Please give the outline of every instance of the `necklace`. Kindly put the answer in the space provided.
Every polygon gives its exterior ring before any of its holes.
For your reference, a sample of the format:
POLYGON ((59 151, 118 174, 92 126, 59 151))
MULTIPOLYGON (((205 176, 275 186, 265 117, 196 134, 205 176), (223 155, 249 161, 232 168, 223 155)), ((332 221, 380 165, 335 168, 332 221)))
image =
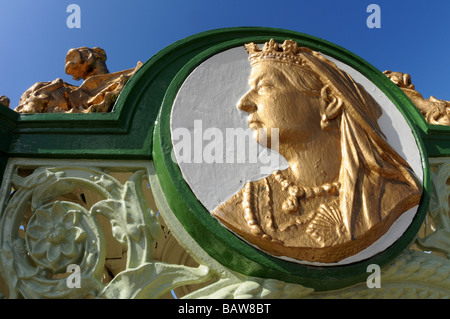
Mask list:
MULTIPOLYGON (((320 196, 329 195, 337 195, 340 187, 340 182, 328 183, 321 186, 313 187, 300 187, 289 181, 282 176, 280 170, 273 173, 275 178, 281 185, 283 191, 288 191, 289 195, 282 205, 282 210, 286 213, 291 214, 297 212, 299 208, 299 199, 308 199, 320 196)), ((253 234, 271 240, 271 236, 265 233, 260 224, 258 218, 255 214, 255 210, 258 211, 256 203, 257 199, 254 195, 254 188, 252 182, 247 182, 244 187, 242 206, 244 210, 244 218, 248 226, 253 234)), ((264 180, 264 186, 265 190, 268 194, 265 213, 267 226, 273 230, 275 227, 273 223, 273 202, 272 197, 273 195, 267 177, 264 180)))
POLYGON ((281 184, 283 191, 288 191, 289 195, 287 199, 283 202, 282 207, 283 211, 287 213, 294 213, 298 211, 299 207, 299 200, 303 198, 304 199, 308 199, 326 195, 334 195, 338 194, 340 186, 340 182, 326 183, 320 186, 308 187, 302 186, 298 186, 291 182, 286 179, 282 176, 280 171, 276 171, 274 174, 275 179, 281 184))
MULTIPOLYGON (((252 182, 249 182, 244 185, 243 201, 242 203, 244 211, 244 218, 252 233, 254 234, 270 240, 272 238, 264 232, 262 228, 259 224, 254 212, 256 204, 255 202, 254 193, 252 182)), ((271 190, 267 178, 264 179, 264 184, 266 192, 268 192, 268 197, 267 202, 265 206, 267 210, 266 213, 268 218, 267 222, 267 226, 271 229, 273 229, 273 222, 272 201, 271 190)))

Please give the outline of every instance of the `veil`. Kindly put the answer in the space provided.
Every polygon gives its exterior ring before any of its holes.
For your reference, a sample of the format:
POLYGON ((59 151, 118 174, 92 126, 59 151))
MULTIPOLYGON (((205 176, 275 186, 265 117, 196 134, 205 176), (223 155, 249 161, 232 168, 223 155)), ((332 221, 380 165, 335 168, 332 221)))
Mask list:
POLYGON ((389 145, 377 122, 382 113, 381 107, 363 87, 357 83, 345 72, 341 70, 331 61, 327 59, 317 52, 305 48, 302 54, 308 61, 308 65, 321 79, 324 84, 333 87, 344 103, 340 120, 340 133, 342 160, 339 176, 339 180, 341 184, 340 203, 340 210, 350 234, 354 239, 376 224, 385 219, 392 221, 396 219, 399 215, 417 204, 421 193, 421 185, 408 163, 389 145))

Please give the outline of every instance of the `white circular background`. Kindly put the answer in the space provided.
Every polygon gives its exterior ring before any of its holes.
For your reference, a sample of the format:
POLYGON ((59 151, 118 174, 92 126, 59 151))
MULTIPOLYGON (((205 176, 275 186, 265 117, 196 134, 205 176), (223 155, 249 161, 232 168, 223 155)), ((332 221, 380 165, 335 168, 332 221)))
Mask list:
MULTIPOLYGON (((192 153, 201 151, 199 145, 203 147, 213 142, 203 139, 199 144, 199 123, 201 123, 201 133, 210 128, 223 133, 223 163, 189 162, 180 158, 179 153, 182 138, 171 136, 174 149, 174 156, 188 185, 201 203, 210 212, 240 190, 246 182, 259 180, 268 175, 267 171, 282 170, 288 167, 287 161, 277 153, 262 147, 252 139, 247 139, 246 150, 258 148, 258 163, 251 163, 247 153, 239 156, 246 156, 244 163, 226 163, 226 152, 235 150, 228 144, 237 142, 226 138, 226 128, 248 130, 247 113, 241 111, 236 107, 237 101, 249 90, 248 79, 251 69, 247 53, 244 47, 236 47, 212 56, 194 69, 181 86, 173 105, 171 117, 171 132, 181 128, 190 132, 192 153), (194 121, 196 121, 197 132, 194 132, 194 121), (265 167, 265 172, 261 171, 262 162, 265 167), (268 165, 267 156, 272 156, 268 165)), ((325 55, 366 89, 382 107, 383 113, 378 122, 389 143, 410 165, 421 182, 423 182, 423 173, 420 152, 409 125, 396 107, 382 91, 362 74, 351 67, 335 59, 325 55)), ((401 215, 386 234, 366 249, 337 263, 319 263, 295 260, 283 257, 280 258, 303 264, 320 265, 341 265, 356 262, 370 257, 384 250, 394 243, 406 231, 417 211, 416 207, 401 215)))

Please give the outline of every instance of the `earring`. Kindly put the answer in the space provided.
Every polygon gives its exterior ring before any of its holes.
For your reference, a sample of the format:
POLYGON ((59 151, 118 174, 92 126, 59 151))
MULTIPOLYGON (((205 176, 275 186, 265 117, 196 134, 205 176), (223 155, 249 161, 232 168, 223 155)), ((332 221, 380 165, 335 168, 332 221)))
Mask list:
POLYGON ((320 121, 321 129, 327 131, 325 130, 329 130, 331 129, 331 125, 330 121, 326 115, 327 114, 322 114, 321 123, 320 121))

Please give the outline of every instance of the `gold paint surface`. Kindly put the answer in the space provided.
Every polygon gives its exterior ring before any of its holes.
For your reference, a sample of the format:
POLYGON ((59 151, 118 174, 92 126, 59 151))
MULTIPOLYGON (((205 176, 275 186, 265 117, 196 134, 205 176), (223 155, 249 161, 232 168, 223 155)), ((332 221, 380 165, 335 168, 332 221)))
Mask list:
POLYGON ((10 107, 10 100, 7 96, 3 95, 0 95, 0 101, 1 105, 8 107, 10 107))
POLYGON ((82 47, 69 50, 66 56, 65 63, 65 73, 72 76, 74 80, 84 80, 80 86, 76 86, 65 82, 59 78, 53 81, 41 82, 36 83, 23 93, 15 110, 20 113, 81 113, 104 112, 110 111, 119 94, 128 80, 137 70, 142 64, 140 61, 135 68, 113 73, 109 73, 105 63, 106 59, 106 54, 104 50, 98 47, 92 48, 82 47))
POLYGON ((402 91, 406 94, 419 110, 429 124, 438 125, 450 125, 450 101, 442 100, 432 96, 426 100, 421 94, 415 90, 415 86, 412 83, 410 73, 395 72, 387 70, 383 72, 392 82, 402 89, 402 91))
POLYGON ((407 163, 387 142, 377 122, 382 113, 381 108, 369 94, 345 72, 337 68, 335 64, 318 53, 307 48, 300 48, 294 41, 288 40, 281 45, 271 40, 261 50, 253 43, 246 45, 252 69, 249 79, 249 90, 238 103, 238 108, 248 113, 249 126, 258 142, 271 140, 270 132, 274 127, 279 130, 279 153, 285 157, 289 164, 289 169, 275 172, 262 180, 249 182, 237 193, 217 208, 212 214, 227 228, 248 242, 273 255, 308 261, 330 263, 340 261, 365 249, 386 233, 399 216, 419 203, 422 191, 420 183, 407 163), (260 141, 261 129, 266 129, 268 136, 260 141))

